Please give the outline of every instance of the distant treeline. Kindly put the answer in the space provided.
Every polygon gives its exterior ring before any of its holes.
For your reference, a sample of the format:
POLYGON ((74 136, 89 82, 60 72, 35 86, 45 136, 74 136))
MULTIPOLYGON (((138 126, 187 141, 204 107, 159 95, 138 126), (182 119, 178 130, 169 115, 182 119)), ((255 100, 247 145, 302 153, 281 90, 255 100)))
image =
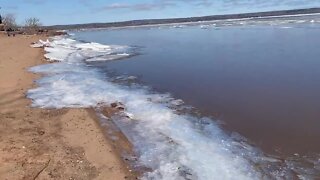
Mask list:
POLYGON ((309 14, 320 13, 320 8, 310 8, 308 9, 283 10, 279 11, 259 12, 253 13, 233 14, 221 15, 217 15, 197 17, 180 18, 164 19, 152 19, 136 20, 119 22, 103 23, 76 24, 68 25, 63 25, 47 26, 44 28, 59 30, 81 29, 96 28, 120 27, 130 26, 153 25, 161 24, 182 23, 190 22, 207 21, 217 20, 234 19, 248 18, 263 17, 277 16, 290 15, 309 14))

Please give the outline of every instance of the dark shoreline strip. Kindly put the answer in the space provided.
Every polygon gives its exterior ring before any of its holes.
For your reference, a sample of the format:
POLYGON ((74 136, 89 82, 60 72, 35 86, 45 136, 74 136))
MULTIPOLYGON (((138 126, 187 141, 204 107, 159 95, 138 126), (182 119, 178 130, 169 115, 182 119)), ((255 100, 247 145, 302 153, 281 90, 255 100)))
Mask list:
POLYGON ((290 10, 274 11, 260 12, 250 13, 236 14, 216 15, 196 17, 179 18, 159 19, 149 19, 135 20, 119 22, 101 23, 76 24, 62 25, 45 26, 45 28, 55 30, 59 30, 86 29, 99 28, 122 27, 132 26, 155 25, 167 24, 182 23, 195 22, 204 21, 208 21, 234 19, 257 18, 266 18, 274 16, 283 16, 298 15, 302 15, 315 14, 320 13, 320 8, 310 8, 308 9, 298 9, 290 10))
POLYGON ((118 157, 120 158, 123 165, 128 170, 129 174, 130 175, 125 178, 128 179, 138 179, 145 171, 145 169, 137 168, 135 165, 136 160, 136 156, 132 144, 128 139, 115 124, 112 119, 112 116, 118 112, 118 111, 111 107, 107 107, 103 106, 104 107, 88 108, 87 107, 87 111, 90 115, 95 121, 106 139, 108 141, 111 143, 114 150, 118 157), (99 113, 100 114, 107 118, 105 118, 99 117, 99 113))

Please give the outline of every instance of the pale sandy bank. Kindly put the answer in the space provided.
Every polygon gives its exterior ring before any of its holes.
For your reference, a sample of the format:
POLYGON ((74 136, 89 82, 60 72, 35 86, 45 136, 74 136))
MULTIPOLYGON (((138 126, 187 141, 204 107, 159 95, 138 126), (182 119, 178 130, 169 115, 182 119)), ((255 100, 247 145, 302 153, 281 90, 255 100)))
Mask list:
POLYGON ((7 37, 3 34, 0 34, 0 179, 107 179, 131 179, 135 178, 121 159, 112 141, 107 140, 95 120, 95 115, 88 110, 84 109, 73 109, 53 110, 39 109, 30 107, 31 102, 25 96, 27 90, 34 86, 33 82, 38 76, 26 71, 28 68, 45 62, 42 49, 31 48, 30 43, 38 40, 41 36, 25 36, 7 37))

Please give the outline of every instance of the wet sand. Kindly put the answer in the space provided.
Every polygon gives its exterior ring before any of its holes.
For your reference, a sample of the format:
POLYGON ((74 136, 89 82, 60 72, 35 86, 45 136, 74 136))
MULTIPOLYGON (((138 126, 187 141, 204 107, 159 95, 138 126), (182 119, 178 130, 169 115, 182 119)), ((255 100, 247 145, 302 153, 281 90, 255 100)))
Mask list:
POLYGON ((43 56, 43 50, 31 48, 29 43, 37 41, 40 38, 45 40, 48 37, 34 36, 25 36, 19 35, 15 37, 7 37, 3 34, 0 34, 0 179, 111 179, 133 179, 135 175, 130 172, 128 167, 120 157, 120 153, 114 141, 106 139, 102 130, 97 122, 96 115, 89 109, 70 109, 52 110, 33 108, 30 107, 31 101, 26 98, 26 91, 34 86, 33 82, 38 76, 27 71, 27 68, 46 62, 43 56))

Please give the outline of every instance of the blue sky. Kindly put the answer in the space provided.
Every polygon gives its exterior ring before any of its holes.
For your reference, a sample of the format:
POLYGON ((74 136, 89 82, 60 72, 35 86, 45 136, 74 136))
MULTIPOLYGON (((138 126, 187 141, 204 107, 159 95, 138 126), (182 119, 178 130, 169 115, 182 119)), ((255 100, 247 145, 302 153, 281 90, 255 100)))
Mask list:
POLYGON ((0 11, 2 14, 13 13, 16 15, 18 23, 23 23, 25 18, 30 17, 36 17, 40 18, 41 22, 46 25, 63 24, 70 24, 96 22, 111 22, 138 19, 161 18, 165 18, 184 17, 210 15, 218 14, 237 13, 260 11, 301 8, 314 7, 320 7, 320 0, 0 0, 0 7, 3 7, 0 11))

